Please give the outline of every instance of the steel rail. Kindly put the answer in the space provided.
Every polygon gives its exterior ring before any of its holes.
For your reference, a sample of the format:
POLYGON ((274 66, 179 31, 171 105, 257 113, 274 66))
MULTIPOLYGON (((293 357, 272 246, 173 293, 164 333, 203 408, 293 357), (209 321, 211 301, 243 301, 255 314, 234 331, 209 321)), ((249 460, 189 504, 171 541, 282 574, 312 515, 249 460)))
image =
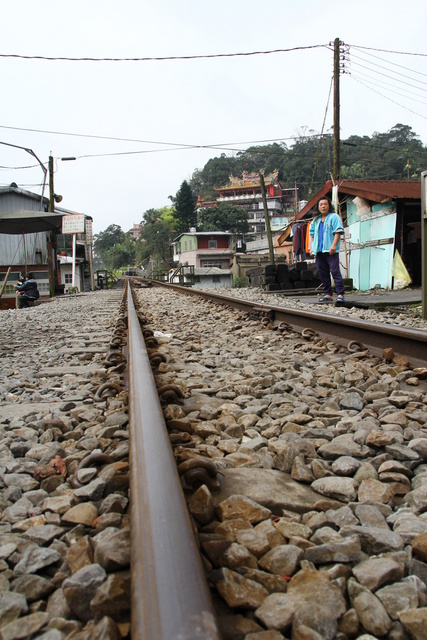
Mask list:
POLYGON ((131 637, 138 640, 218 640, 220 636, 207 582, 181 486, 150 364, 131 293, 131 287, 127 286, 128 319, 129 369, 130 468, 131 504, 131 559, 132 581, 131 606, 131 637))
POLYGON ((403 355, 407 357, 411 365, 415 367, 427 367, 427 331, 419 330, 381 323, 305 310, 287 308, 248 301, 172 284, 149 280, 148 284, 172 289, 180 293, 201 297, 212 302, 229 306, 247 312, 257 311, 269 316, 273 320, 280 322, 285 322, 295 328, 302 329, 310 328, 318 333, 321 337, 325 337, 346 348, 351 341, 357 341, 375 355, 383 358, 384 349, 391 348, 396 355, 403 355))

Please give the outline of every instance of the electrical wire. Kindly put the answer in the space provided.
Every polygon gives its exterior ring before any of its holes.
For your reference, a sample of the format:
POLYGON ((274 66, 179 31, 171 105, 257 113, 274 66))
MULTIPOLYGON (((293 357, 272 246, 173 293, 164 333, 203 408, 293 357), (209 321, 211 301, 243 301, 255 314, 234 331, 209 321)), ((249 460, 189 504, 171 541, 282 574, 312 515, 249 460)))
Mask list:
POLYGON ((381 76, 394 80, 396 82, 404 84, 410 86, 419 90, 419 91, 423 91, 427 93, 427 88, 419 87, 408 82, 406 82, 397 78, 392 78, 394 77, 377 71, 376 70, 356 62, 355 63, 351 63, 355 65, 354 66, 363 68, 374 73, 376 73, 381 76))
POLYGON ((427 53, 415 53, 391 50, 383 49, 379 48, 367 47, 358 45, 354 45, 348 44, 347 46, 355 48, 386 53, 390 53, 400 55, 416 56, 423 57, 427 57, 427 53))
POLYGON ((400 107, 424 119, 427 119, 427 117, 419 113, 412 110, 384 95, 374 89, 373 89, 360 80, 358 80, 352 76, 351 75, 349 76, 355 80, 355 81, 381 96, 386 99, 400 107))
MULTIPOLYGON (((37 129, 20 127, 13 127, 4 125, 0 125, 0 129, 38 133, 53 135, 58 135, 83 138, 104 140, 126 142, 132 142, 146 144, 157 144, 162 145, 192 148, 202 146, 200 145, 191 145, 187 143, 182 143, 158 141, 147 140, 109 136, 105 136, 92 134, 86 134, 37 129)), ((280 137, 273 139, 258 140, 237 142, 220 143, 213 145, 207 145, 207 148, 241 144, 250 144, 271 143, 289 140, 294 140, 296 136, 289 136, 287 137, 280 137)), ((320 134, 314 134, 312 137, 318 136, 320 134)))
MULTIPOLYGON (((329 106, 332 90, 334 79, 332 75, 329 90, 323 121, 322 125, 321 134, 322 136, 325 124, 329 106)), ((319 142, 315 158, 313 169, 311 184, 309 190, 309 196, 312 192, 312 185, 314 181, 314 178, 317 167, 318 161, 318 154, 319 156, 321 138, 319 138, 319 142)))
MULTIPOLYGON (((427 77, 427 74, 414 69, 411 69, 402 65, 400 65, 391 61, 385 60, 385 59, 370 53, 366 53, 366 55, 380 60, 389 64, 407 70, 412 72, 410 73, 414 73, 427 77)), ((354 46, 355 50, 360 50, 360 47, 354 46)))
POLYGON ((37 163, 36 165, 20 166, 4 166, 0 165, 0 169, 5 170, 12 170, 29 169, 34 168, 39 166, 37 163))
POLYGON ((29 60, 58 61, 85 62, 138 62, 157 61, 186 60, 220 58, 241 57, 282 53, 321 48, 328 48, 326 44, 313 45, 271 50, 217 54, 178 56, 146 57, 122 58, 113 58, 107 57, 103 58, 87 57, 55 57, 35 55, 7 54, 0 54, 0 58, 13 58, 29 60))
MULTIPOLYGON (((365 58, 356 55, 352 53, 351 54, 351 61, 355 58, 373 66, 382 69, 384 69, 390 72, 403 77, 408 78, 408 75, 406 74, 401 73, 397 71, 391 70, 386 67, 377 64, 365 59, 365 58)), ((413 78, 410 79, 421 84, 427 85, 427 82, 413 78)), ((395 80, 399 81, 398 79, 395 80)), ((374 71, 374 69, 371 70, 374 71)), ((376 72, 379 73, 381 72, 376 72)), ((385 76, 388 77, 390 76, 385 76)))
MULTIPOLYGON (((377 80, 362 72, 360 72, 356 75, 352 72, 350 75, 355 78, 362 77, 362 79, 366 79, 370 80, 373 85, 401 96, 402 97, 406 98, 425 105, 427 104, 426 100, 418 100, 408 95, 403 94, 388 88, 383 85, 395 86, 389 83, 385 83, 380 84, 374 81, 377 80)), ((419 95, 409 91, 407 92, 415 95, 419 95)))

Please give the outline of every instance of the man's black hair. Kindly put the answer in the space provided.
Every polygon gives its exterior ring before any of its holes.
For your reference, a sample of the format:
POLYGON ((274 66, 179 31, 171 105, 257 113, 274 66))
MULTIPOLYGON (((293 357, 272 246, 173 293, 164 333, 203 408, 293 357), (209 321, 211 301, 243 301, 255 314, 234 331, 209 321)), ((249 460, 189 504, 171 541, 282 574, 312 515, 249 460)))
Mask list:
POLYGON ((316 203, 316 210, 319 211, 319 203, 323 200, 327 200, 329 203, 329 211, 331 212, 335 212, 335 210, 331 200, 328 196, 323 196, 319 198, 316 203))

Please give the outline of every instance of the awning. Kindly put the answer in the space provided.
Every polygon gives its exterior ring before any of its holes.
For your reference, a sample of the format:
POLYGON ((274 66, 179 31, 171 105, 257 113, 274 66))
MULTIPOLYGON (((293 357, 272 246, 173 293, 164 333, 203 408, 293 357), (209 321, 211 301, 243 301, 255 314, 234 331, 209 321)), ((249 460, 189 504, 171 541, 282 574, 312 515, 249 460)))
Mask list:
POLYGON ((10 234, 14 235, 35 233, 54 230, 61 229, 63 213, 61 214, 53 212, 46 212, 30 210, 18 210, 0 214, 0 234, 10 234))

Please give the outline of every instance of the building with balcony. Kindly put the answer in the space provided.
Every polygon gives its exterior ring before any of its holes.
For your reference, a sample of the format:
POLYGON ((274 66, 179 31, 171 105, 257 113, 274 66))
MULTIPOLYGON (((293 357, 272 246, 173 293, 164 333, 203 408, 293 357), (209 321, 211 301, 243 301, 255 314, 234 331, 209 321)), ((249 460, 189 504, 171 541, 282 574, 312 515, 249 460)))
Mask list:
MULTIPOLYGON (((228 184, 214 189, 218 196, 215 201, 199 201, 199 207, 215 206, 221 203, 226 203, 236 205, 246 209, 251 232, 257 234, 265 232, 265 226, 264 207, 259 173, 254 172, 250 173, 243 171, 241 179, 230 175, 228 184)), ((283 188, 278 179, 278 170, 264 176, 267 206, 271 227, 273 231, 281 229, 287 225, 288 221, 295 213, 296 206, 298 202, 298 188, 283 188)))
POLYGON ((229 269, 231 260, 234 252, 231 246, 232 234, 228 232, 212 231, 214 232, 197 232, 192 228, 190 231, 179 235, 172 244, 174 262, 184 266, 189 265, 199 268, 210 268, 229 269))

